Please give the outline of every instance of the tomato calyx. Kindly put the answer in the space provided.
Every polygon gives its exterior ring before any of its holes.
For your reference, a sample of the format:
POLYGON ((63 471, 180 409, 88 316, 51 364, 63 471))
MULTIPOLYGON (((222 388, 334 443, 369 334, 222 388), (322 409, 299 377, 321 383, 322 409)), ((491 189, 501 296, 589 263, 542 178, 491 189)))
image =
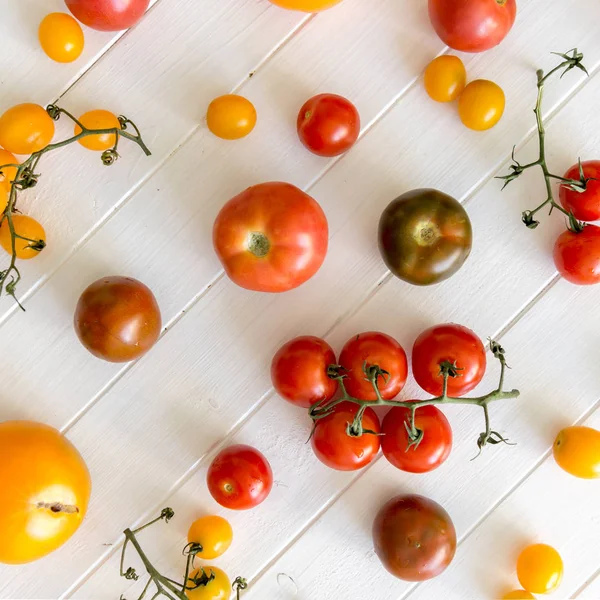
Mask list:
POLYGON ((247 242, 248 251, 258 258, 263 258, 269 253, 271 245, 269 239, 264 233, 260 232, 251 232, 248 236, 248 244, 247 242))
POLYGON ((215 573, 211 570, 209 576, 203 567, 199 567, 199 568, 196 574, 187 578, 186 585, 185 589, 189 590, 193 590, 202 587, 206 587, 209 583, 215 579, 215 573), (187 585, 187 582, 190 582, 194 585, 187 585))
POLYGON ((74 514, 80 512, 79 508, 75 505, 68 505, 58 502, 49 503, 47 502, 38 502, 36 505, 37 508, 44 509, 48 509, 54 513, 59 513, 74 514))

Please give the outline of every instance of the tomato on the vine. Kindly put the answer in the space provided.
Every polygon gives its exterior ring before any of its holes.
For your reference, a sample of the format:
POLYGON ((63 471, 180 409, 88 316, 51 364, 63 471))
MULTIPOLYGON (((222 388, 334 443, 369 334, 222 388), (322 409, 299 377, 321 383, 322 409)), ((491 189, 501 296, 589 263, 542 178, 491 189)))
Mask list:
POLYGON ((230 140, 240 139, 246 136, 254 129, 257 119, 257 114, 254 105, 247 99, 239 95, 229 94, 214 99, 209 105, 206 117, 207 125, 210 131, 215 135, 223 139, 230 140))
POLYGON ((581 426, 571 426, 561 430, 555 440, 553 447, 553 455, 558 465, 572 476, 588 479, 600 478, 600 431, 589 427, 581 426))
POLYGON ((224 448, 215 458, 208 469, 207 478, 208 489, 212 496, 220 505, 233 510, 245 510, 255 507, 266 499, 272 489, 273 481, 273 474, 269 463, 262 453, 250 446, 238 444, 224 448))
MULTIPOLYGON (((189 600, 229 600, 231 595, 231 583, 226 573, 217 567, 209 566, 204 566, 202 569, 207 577, 214 575, 213 579, 193 589, 186 589, 185 594, 189 600)), ((197 569, 190 573, 187 585, 188 588, 194 586, 194 578, 203 576, 201 569, 197 569)))
POLYGON ((479 337, 471 330, 461 325, 453 324, 440 324, 432 327, 421 333, 414 343, 412 353, 412 366, 414 378, 421 388, 433 396, 441 396, 443 389, 443 378, 440 371, 441 363, 448 362, 456 366, 456 377, 448 377, 448 396, 462 396, 476 387, 484 376, 486 368, 486 362, 485 349, 479 337))
POLYGON ((567 229, 556 240, 553 252, 555 266, 561 275, 570 282, 579 285, 592 285, 600 282, 600 227, 588 223, 581 232, 575 232, 567 229))
POLYGON ((317 337, 311 336, 300 336, 284 344, 277 352, 273 358, 271 366, 271 378, 273 386, 280 396, 296 406, 307 408, 318 402, 325 402, 333 398, 338 387, 338 382, 328 377, 327 372, 328 367, 335 364, 336 360, 334 352, 327 342, 317 337))
POLYGON ((417 444, 408 447, 411 441, 408 434, 407 426, 410 422, 411 411, 407 408, 401 407, 393 407, 385 416, 382 423, 382 439, 381 444, 383 453, 391 464, 401 470, 414 473, 424 473, 433 470, 441 465, 448 457, 452 448, 452 429, 444 414, 436 406, 425 406, 415 411, 415 427, 424 434, 422 438, 417 444))
MULTIPOLYGON (((46 245, 46 236, 45 231, 42 225, 34 219, 25 215, 13 214, 12 219, 15 232, 19 237, 15 239, 15 250, 17 258, 24 260, 31 259, 37 257, 46 245)), ((0 245, 7 253, 12 254, 12 238, 7 218, 5 218, 0 227, 0 245)))
POLYGON ((54 122, 45 109, 37 104, 25 103, 11 107, 0 116, 0 146, 11 153, 25 155, 31 154, 45 148, 52 140, 55 130, 54 122))
POLYGON ((401 345, 390 336, 379 332, 365 332, 352 337, 344 346, 339 357, 339 362, 344 370, 346 391, 352 396, 364 400, 376 400, 377 396, 371 382, 366 379, 365 369, 377 366, 388 374, 380 375, 377 379, 378 387, 382 397, 387 400, 392 399, 401 391, 405 384, 408 374, 408 366, 406 354, 401 345))
MULTIPOLYGON (((8 194, 11 189, 11 183, 15 180, 17 172, 17 167, 6 167, 0 170, 0 189, 5 189, 8 194)), ((19 164, 19 162, 13 154, 1 148, 0 149, 0 166, 11 164, 19 164)), ((0 212, 1 213, 3 209, 0 212)))
MULTIPOLYGON (((80 116, 79 120, 82 125, 88 129, 121 129, 121 125, 116 115, 109 111, 100 109, 89 111, 80 116)), ((81 145, 90 150, 97 151, 103 151, 111 148, 115 145, 117 134, 105 133, 102 134, 97 134, 84 137, 78 140, 81 145)), ((79 125, 75 125, 74 130, 74 135, 78 135, 83 131, 79 125)))
POLYGON ((64 63, 69 63, 74 61, 82 54, 84 47, 84 35, 81 27, 77 21, 70 15, 63 13, 51 13, 44 18, 40 24, 38 34, 41 47, 48 57, 57 62, 64 63))
POLYGON ((427 94, 435 101, 444 103, 453 101, 459 96, 465 87, 467 74, 465 67, 462 61, 459 57, 450 55, 442 55, 430 62, 424 73, 424 84, 427 94))
POLYGON ((207 560, 217 558, 224 554, 231 545, 233 538, 233 531, 229 522, 221 516, 214 515, 199 518, 193 522, 188 532, 188 542, 202 545, 202 550, 196 553, 195 556, 200 559, 207 560))
POLYGON ((65 0, 66 5, 76 19, 91 28, 102 31, 117 31, 130 28, 140 20, 148 7, 150 0, 65 0))
POLYGON ((458 107, 460 119, 466 127, 476 131, 488 130, 497 124, 503 115, 505 107, 505 95, 501 87, 492 81, 480 79, 472 81, 468 84, 458 98, 458 107))
POLYGON ((318 459, 330 468, 343 471, 351 471, 361 469, 372 461, 376 456, 380 447, 380 439, 378 435, 381 430, 379 419, 373 409, 367 408, 364 413, 362 423, 363 428, 374 433, 364 433, 359 436, 348 435, 348 430, 359 410, 359 405, 349 402, 343 402, 335 406, 332 413, 316 421, 314 430, 311 440, 313 450, 318 459))
MULTIPOLYGON (((584 177, 588 179, 585 191, 576 191, 566 185, 561 185, 559 191, 559 198, 563 208, 572 213, 577 220, 586 221, 595 221, 600 219, 600 160, 581 162, 584 177)), ((564 173, 564 178, 571 179, 576 181, 580 179, 580 171, 579 164, 575 164, 564 173)))
POLYGON ((272 3, 276 5, 287 9, 308 12, 316 12, 327 9, 341 2, 341 0, 271 0, 272 3))
POLYGON ((355 106, 348 100, 341 96, 333 94, 321 94, 311 98, 301 107, 297 119, 297 130, 299 138, 305 147, 316 155, 327 157, 337 156, 349 150, 355 143, 360 133, 360 116, 355 106))
POLYGON ((545 594, 554 591, 560 584, 563 574, 563 562, 561 556, 553 547, 546 544, 534 544, 525 548, 518 557, 517 564, 517 575, 520 583, 525 590, 537 594, 545 594))

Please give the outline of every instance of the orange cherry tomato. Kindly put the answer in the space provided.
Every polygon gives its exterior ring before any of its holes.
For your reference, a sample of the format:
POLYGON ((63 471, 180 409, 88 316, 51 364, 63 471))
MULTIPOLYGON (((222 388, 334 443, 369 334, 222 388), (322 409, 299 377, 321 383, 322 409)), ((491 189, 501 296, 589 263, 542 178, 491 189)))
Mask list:
POLYGON ((553 450, 554 457, 558 465, 568 473, 579 478, 592 479, 600 477, 600 431, 585 426, 572 426, 564 429, 559 432, 554 443, 553 450))
POLYGON ((27 563, 39 559, 60 547, 74 534, 85 517, 91 490, 91 482, 88 470, 81 456, 73 445, 55 429, 44 424, 27 421, 7 421, 0 424, 0 505, 2 509, 0 513, 0 562, 11 564, 27 563))
POLYGON ((39 41, 43 50, 49 58, 60 63, 69 63, 74 61, 80 56, 83 51, 84 45, 84 36, 83 31, 79 23, 71 16, 65 13, 51 13, 44 18, 40 24, 38 32, 39 41))
POLYGON ((9 197, 9 193, 7 192, 0 185, 0 218, 1 218, 8 204, 9 197))
MULTIPOLYGON (((83 126, 89 129, 122 129, 118 117, 109 111, 103 110, 93 110, 83 114, 79 119, 83 126)), ((89 136, 80 139, 79 143, 86 148, 93 151, 103 151, 113 147, 116 141, 116 134, 104 133, 89 136)), ((74 129, 74 134, 78 135, 83 131, 77 124, 74 129)))
POLYGON ((546 544, 535 544, 527 547, 520 554, 517 561, 517 575, 520 583, 524 589, 532 593, 539 594, 549 593, 555 590, 559 585, 562 579, 563 573, 563 563, 559 553, 553 547, 546 544))
MULTIPOLYGON (((38 256, 45 246, 46 235, 44 229, 41 224, 34 219, 26 215, 14 214, 12 218, 13 223, 16 234, 28 239, 17 238, 15 242, 16 254, 17 258, 27 260, 38 256)), ((12 255, 12 237, 7 219, 5 219, 0 227, 0 246, 8 253, 12 255)))
POLYGON ((271 0, 272 3, 276 5, 287 9, 296 10, 307 12, 316 12, 327 9, 341 2, 341 0, 271 0))
MULTIPOLYGON (((214 573, 214 579, 193 589, 186 589, 186 596, 191 600, 229 600, 231 595, 231 584, 229 579, 225 572, 218 568, 211 566, 203 567, 204 572, 209 578, 214 573)), ((203 576, 201 570, 198 569, 192 572, 188 580, 187 588, 194 586, 194 578, 203 576)))
POLYGON ((502 89, 494 82, 487 80, 475 80, 468 84, 460 95, 458 101, 459 116, 464 125, 472 130, 481 131, 489 129, 496 125, 502 117, 505 107, 505 95, 502 89))
POLYGON ((211 132, 218 137, 228 140, 233 140, 242 138, 246 136, 254 129, 257 119, 257 114, 255 108, 251 102, 245 98, 239 95, 229 94, 214 99, 210 104, 208 108, 206 118, 208 127, 211 132))
POLYGON ((220 557, 230 547, 233 537, 233 531, 229 522, 222 517, 214 515, 200 518, 193 522, 188 532, 188 542, 200 544, 203 550, 195 554, 197 558, 208 560, 220 557))
POLYGON ((535 600, 535 597, 530 593, 524 590, 515 590, 505 594, 502 598, 502 600, 535 600))
MULTIPOLYGON (((16 177, 17 171, 17 167, 7 167, 0 170, 1 171, 0 178, 0 189, 4 188, 9 193, 11 189, 11 184, 16 177)), ((10 164, 18 164, 19 162, 13 154, 5 150, 0 148, 0 166, 10 164)))
POLYGON ((461 59, 456 56, 446 55, 442 55, 433 60, 427 67, 424 74, 424 84, 427 94, 435 101, 444 103, 452 101, 459 97, 466 85, 466 69, 461 59))
POLYGON ((36 104, 26 103, 14 106, 6 111, 0 117, 0 146, 10 152, 15 154, 28 155, 45 148, 52 140, 55 130, 54 122, 43 107, 36 104))

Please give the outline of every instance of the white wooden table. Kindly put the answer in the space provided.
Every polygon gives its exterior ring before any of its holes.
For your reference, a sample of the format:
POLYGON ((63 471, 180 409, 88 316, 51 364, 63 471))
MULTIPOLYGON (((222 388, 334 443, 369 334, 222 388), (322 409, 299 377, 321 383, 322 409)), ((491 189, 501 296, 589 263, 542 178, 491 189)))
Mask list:
MULTIPOLYGON (((83 454, 92 472, 94 490, 89 516, 69 544, 36 564, 0 567, 1 598, 137 598, 136 590, 117 574, 122 530, 172 505, 177 514, 169 526, 157 526, 142 541, 161 569, 180 577, 181 549, 190 520, 209 511, 227 515, 235 528, 235 544, 218 564, 233 576, 241 573, 251 579, 247 600, 310 600, 491 599, 516 586, 515 556, 526 542, 545 541, 560 550, 565 563, 564 583, 552 597, 600 599, 600 485, 571 478, 555 465, 549 450, 559 428, 578 422, 600 427, 600 289, 575 287, 557 277, 550 251, 562 224, 560 217, 546 219, 534 233, 522 226, 520 212, 538 204, 544 189, 540 173, 528 173, 501 193, 494 176, 506 171, 513 143, 524 161, 538 151, 534 128, 535 68, 554 66, 550 51, 583 50, 591 77, 573 72, 547 89, 549 159, 559 173, 580 157, 591 160, 600 156, 600 37, 598 0, 520 0, 516 26, 504 44, 483 55, 464 55, 470 78, 491 78, 506 90, 508 108, 499 126, 481 135, 463 128, 452 107, 428 100, 419 78, 427 62, 447 50, 429 26, 425 0, 349 0, 317 17, 284 11, 263 0, 156 0, 137 28, 119 36, 87 30, 85 55, 73 65, 55 65, 43 55, 36 41, 37 24, 47 12, 65 9, 62 0, 0 0, 0 111, 17 102, 55 102, 77 114, 98 107, 127 115, 139 125, 154 155, 146 159, 135 145, 121 144, 122 159, 108 171, 96 155, 73 146, 42 161, 40 186, 25 195, 22 207, 46 226, 49 247, 38 259, 23 265, 21 294, 28 311, 22 314, 7 298, 0 299, 0 419, 25 418, 46 422, 63 430, 83 454), (402 473, 380 458, 360 473, 337 473, 322 466, 305 443, 310 426, 306 415, 277 398, 270 386, 269 362, 278 345, 298 334, 324 335, 337 350, 354 333, 374 329, 392 334, 408 349, 422 328, 453 320, 503 342, 511 367, 507 385, 521 388, 522 398, 493 406, 493 424, 519 445, 489 448, 471 463, 482 416, 466 406, 447 411, 455 433, 455 448, 444 466, 422 477, 402 473), (330 250, 319 274, 295 291, 275 296, 246 292, 225 278, 212 249, 210 228, 223 202, 250 184, 283 179, 308 190, 326 210, 331 232, 330 250), (472 256, 458 275, 438 286, 418 290, 390 276, 379 256, 375 236, 379 214, 391 199, 414 187, 436 187, 462 200, 470 214, 475 234, 472 256), (162 310, 165 331, 154 349, 138 363, 117 366, 94 359, 77 341, 71 325, 76 298, 90 282, 109 273, 139 277, 154 290, 162 310), (373 552, 370 531, 375 512, 390 496, 412 490, 441 502, 455 521, 460 543, 454 563, 441 577, 417 586, 386 574, 373 552), (218 449, 234 441, 252 444, 269 456, 277 481, 269 500, 249 513, 226 513, 209 496, 204 479, 208 462, 218 449), (362 138, 344 158, 329 160, 310 155, 298 142, 294 126, 298 108, 309 96, 327 90, 351 98, 362 115, 362 138), (243 94, 257 106, 259 121, 252 136, 232 144, 210 135, 202 119, 211 98, 232 91, 243 94)), ((482 386, 495 384, 497 372, 491 367, 482 386)), ((413 382, 402 395, 417 393, 413 382)))

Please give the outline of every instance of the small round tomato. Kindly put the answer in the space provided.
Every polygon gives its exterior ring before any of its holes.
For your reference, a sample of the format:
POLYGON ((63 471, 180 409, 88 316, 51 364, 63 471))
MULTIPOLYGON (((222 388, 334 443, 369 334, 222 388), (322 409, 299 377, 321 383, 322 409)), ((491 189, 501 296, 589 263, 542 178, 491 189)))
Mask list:
POLYGON ((469 329, 463 326, 455 324, 442 324, 430 328, 421 333, 414 343, 412 353, 412 366, 414 378, 421 388, 433 396, 440 396, 443 391, 443 378, 440 372, 440 365, 444 362, 450 362, 456 366, 457 376, 448 378, 448 396, 462 396, 476 387, 480 382, 485 374, 486 366, 485 348, 477 335, 469 329))
POLYGON ((254 129, 257 119, 257 114, 255 108, 251 102, 242 96, 232 94, 228 94, 214 99, 209 105, 207 112, 206 119, 209 130, 217 137, 228 140, 234 140, 242 138, 246 136, 254 129))
POLYGON ((271 0, 272 3, 276 5, 287 9, 296 10, 307 12, 316 12, 327 9, 341 2, 341 0, 271 0))
POLYGON ((427 94, 435 101, 444 103, 453 101, 461 94, 465 87, 466 83, 466 69, 461 59, 456 56, 448 55, 443 55, 434 59, 427 67, 424 74, 424 84, 427 94))
POLYGON ((437 34, 445 44, 458 51, 471 52, 481 52, 489 49, 500 43, 506 36, 512 27, 516 17, 516 0, 429 0, 429 14, 431 22, 437 34))
POLYGON ((344 381, 347 392, 352 396, 364 400, 376 400, 377 396, 372 384, 366 378, 365 369, 376 366, 388 373, 384 376, 380 375, 377 380, 380 393, 383 398, 387 400, 393 399, 404 387, 408 374, 408 364, 406 354, 401 345, 390 336, 379 332, 365 332, 352 337, 344 346, 340 354, 339 363, 344 368, 346 377, 344 381))
POLYGON ((562 579, 563 573, 563 562, 560 555, 553 547, 546 544, 535 544, 527 547, 520 553, 517 562, 517 575, 520 583, 524 589, 532 593, 539 594, 544 594, 549 593, 557 589, 562 579))
POLYGON ((558 271, 566 280, 578 285, 592 285, 600 282, 600 227, 588 223, 580 233, 569 230, 564 231, 556 240, 553 252, 554 263, 558 271))
POLYGON ((199 544, 203 549, 194 555, 199 559, 210 560, 219 557, 225 553, 232 543, 233 537, 233 531, 229 522, 222 517, 215 515, 200 518, 193 522, 188 532, 188 542, 199 544))
POLYGON ((331 400, 339 387, 337 381, 328 377, 327 372, 328 367, 336 362, 335 354, 327 342, 317 337, 311 336, 300 336, 286 343, 276 352, 271 365, 271 378, 273 386, 280 396, 296 406, 307 408, 318 402, 331 400))
MULTIPOLYGON (((44 229, 41 224, 34 219, 28 216, 17 214, 13 214, 12 219, 15 232, 19 236, 15 241, 15 249, 17 258, 25 260, 36 258, 46 245, 46 235, 44 229)), ((7 218, 5 219, 0 227, 0 244, 5 251, 12 255, 12 238, 7 218)))
POLYGON ((210 578, 214 574, 213 579, 201 584, 193 589, 186 589, 185 593, 189 600, 229 600, 231 593, 231 584, 229 579, 225 572, 216 567, 211 566, 207 566, 200 569, 196 569, 190 574, 188 579, 187 588, 193 587, 195 578, 202 579, 210 578))
MULTIPOLYGON (((121 125, 116 115, 106 110, 93 110, 85 113, 79 117, 80 123, 87 129, 121 129, 121 125)), ((81 145, 86 148, 93 151, 104 151, 113 147, 116 142, 116 134, 106 133, 101 134, 89 135, 78 140, 81 145)), ((81 127, 75 124, 74 134, 79 135, 82 131, 81 127)))
POLYGON ((392 465, 401 470, 414 473, 424 473, 433 470, 441 465, 448 457, 452 448, 452 429, 444 414, 434 406, 425 406, 415 411, 415 427, 424 433, 418 445, 409 446, 410 442, 407 426, 410 422, 410 410, 403 407, 393 407, 385 416, 382 425, 382 440, 381 444, 383 453, 387 459, 392 465))
POLYGON ((151 0, 65 0, 66 5, 76 19, 91 28, 102 31, 118 31, 130 28, 142 18, 151 0))
POLYGON ((354 145, 360 133, 360 116, 355 106, 348 100, 341 96, 333 94, 320 94, 309 99, 300 109, 297 120, 297 129, 300 140, 307 149, 317 155, 325 157, 333 157, 344 153, 354 145))
POLYGON ((149 351, 158 339, 162 323, 160 310, 152 291, 142 283, 132 278, 113 276, 100 279, 93 283, 82 293, 77 305, 74 319, 75 331, 83 346, 95 356, 104 360, 117 363, 135 360, 149 351))
POLYGON ((416 189, 399 196, 386 207, 380 219, 378 235, 380 252, 386 265, 395 276, 414 285, 429 285, 438 283, 450 277, 460 269, 470 254, 472 243, 472 228, 468 215, 460 203, 450 196, 434 189, 416 189))
POLYGON ((1 185, 0 186, 0 219, 1 219, 5 210, 8 205, 9 198, 9 194, 3 189, 1 185))
MULTIPOLYGON (((15 179, 17 174, 17 167, 5 167, 0 170, 0 189, 4 188, 8 194, 10 192, 12 183, 15 179)), ((13 154, 5 150, 0 148, 0 168, 2 165, 15 164, 19 164, 19 162, 13 154)))
POLYGON ((26 103, 14 106, 3 113, 0 117, 0 145, 11 153, 25 155, 31 154, 45 148, 52 140, 55 130, 54 122, 45 109, 37 104, 26 103))
MULTIPOLYGON (((586 185, 585 191, 578 192, 565 185, 561 185, 559 191, 560 202, 565 209, 573 214, 576 219, 583 221, 595 221, 600 219, 600 160, 582 162, 581 166, 583 170, 584 177, 589 179, 586 185)), ((574 164, 564 175, 565 179, 580 180, 580 173, 579 164, 574 164)))
POLYGON ((326 255, 328 244, 328 225, 324 212, 315 200, 293 185, 280 182, 269 182, 250 187, 226 203, 217 216, 213 229, 213 242, 216 253, 229 277, 238 285, 247 289, 265 292, 283 292, 297 287, 308 280, 318 271, 326 255))
POLYGON ((560 431, 555 440, 553 447, 553 455, 558 465, 568 473, 580 478, 591 479, 600 478, 600 431, 584 426, 571 426, 560 431))
POLYGON ((384 566, 392 575, 407 581, 424 581, 432 578, 443 572, 454 558, 457 544, 455 528, 449 515, 439 504, 422 496, 411 494, 394 497, 381 508, 374 521, 372 532, 375 551, 384 566))
POLYGON ((262 453, 250 446, 241 444, 227 447, 218 454, 210 465, 207 475, 207 482, 210 493, 220 505, 233 510, 245 510, 255 507, 264 501, 270 493, 273 483, 273 474, 269 463, 262 453))
POLYGON ((503 115, 505 107, 505 95, 501 87, 492 81, 480 79, 473 81, 468 84, 460 95, 458 101, 458 109, 460 118, 464 125, 470 129, 477 131, 481 131, 490 129, 498 123, 503 115))
POLYGON ((39 41, 43 50, 49 58, 57 62, 64 63, 69 63, 74 61, 80 56, 83 51, 84 45, 84 35, 81 27, 77 21, 70 15, 63 13, 51 13, 44 18, 40 24, 38 32, 39 41))
POLYGON ((534 596, 530 593, 524 590, 516 590, 508 593, 503 596, 501 600, 536 600, 534 596))
POLYGON ((380 442, 379 434, 381 429, 379 420, 375 412, 370 407, 365 410, 362 422, 363 428, 375 433, 363 433, 360 437, 348 435, 348 428, 352 423, 360 407, 352 402, 342 402, 335 407, 332 413, 316 421, 315 427, 311 440, 313 450, 318 459, 327 466, 333 469, 343 471, 354 471, 362 468, 371 462, 379 452, 380 442))

